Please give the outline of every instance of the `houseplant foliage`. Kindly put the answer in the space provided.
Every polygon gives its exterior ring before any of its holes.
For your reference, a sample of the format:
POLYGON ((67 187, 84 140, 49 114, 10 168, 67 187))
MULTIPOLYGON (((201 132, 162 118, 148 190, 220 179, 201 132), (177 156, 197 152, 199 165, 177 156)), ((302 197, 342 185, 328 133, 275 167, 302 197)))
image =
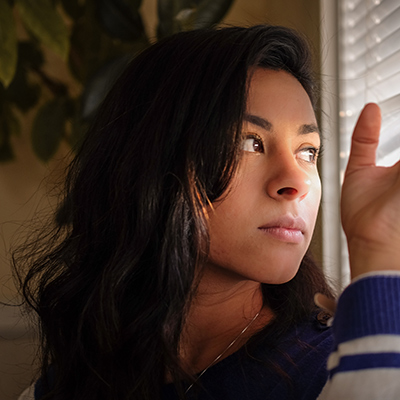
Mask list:
MULTIPOLYGON (((11 137, 20 131, 21 118, 27 111, 34 109, 35 115, 31 133, 32 146, 35 153, 45 163, 53 157, 62 141, 67 141, 74 150, 78 146, 85 132, 85 128, 113 83, 132 57, 149 45, 150 41, 146 34, 140 10, 143 0, 0 0, 0 162, 14 159, 11 137), (55 79, 47 75, 43 67, 45 62, 44 49, 54 52, 65 62, 69 72, 80 85, 81 93, 72 95, 70 87, 60 79, 55 79), (17 35, 17 26, 22 28, 26 35, 17 35)), ((158 21, 157 40, 180 31, 207 27, 217 24, 227 12, 234 0, 157 0, 158 21)))

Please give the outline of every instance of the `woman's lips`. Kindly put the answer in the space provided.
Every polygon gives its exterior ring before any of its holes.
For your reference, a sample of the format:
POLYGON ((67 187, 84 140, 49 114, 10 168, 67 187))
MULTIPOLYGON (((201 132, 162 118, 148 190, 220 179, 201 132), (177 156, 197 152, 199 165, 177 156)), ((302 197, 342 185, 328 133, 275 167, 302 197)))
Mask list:
POLYGON ((260 230, 265 234, 277 240, 289 243, 301 243, 304 239, 304 233, 306 229, 306 225, 304 220, 300 217, 283 216, 264 225, 258 228, 260 230))

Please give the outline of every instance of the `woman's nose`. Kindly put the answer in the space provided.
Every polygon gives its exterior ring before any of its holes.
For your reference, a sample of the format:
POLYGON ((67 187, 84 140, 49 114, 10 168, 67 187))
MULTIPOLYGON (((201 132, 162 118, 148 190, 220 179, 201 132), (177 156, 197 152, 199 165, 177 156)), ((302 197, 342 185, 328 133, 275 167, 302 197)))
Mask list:
POLYGON ((311 180, 309 175, 294 157, 291 155, 285 159, 281 159, 275 163, 275 165, 270 172, 272 172, 267 183, 267 194, 272 198, 279 200, 293 200, 297 199, 302 200, 306 197, 311 187, 311 180))

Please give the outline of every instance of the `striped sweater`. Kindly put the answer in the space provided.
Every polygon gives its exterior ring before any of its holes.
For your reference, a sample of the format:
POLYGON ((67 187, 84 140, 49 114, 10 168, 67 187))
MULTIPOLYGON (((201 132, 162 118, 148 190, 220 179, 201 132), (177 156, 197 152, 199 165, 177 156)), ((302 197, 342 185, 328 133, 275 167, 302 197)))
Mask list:
POLYGON ((390 271, 378 274, 365 274, 353 282, 341 295, 333 324, 334 348, 328 360, 329 379, 321 395, 318 400, 356 399, 371 400, 391 400, 400 399, 400 274, 390 271))

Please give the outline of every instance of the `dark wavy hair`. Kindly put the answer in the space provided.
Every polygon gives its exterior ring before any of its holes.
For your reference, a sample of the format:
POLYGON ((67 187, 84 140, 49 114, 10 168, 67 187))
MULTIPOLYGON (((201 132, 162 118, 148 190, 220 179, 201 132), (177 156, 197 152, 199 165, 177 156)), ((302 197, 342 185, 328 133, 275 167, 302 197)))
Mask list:
MULTIPOLYGON (((49 367, 55 377, 43 399, 77 400, 93 398, 98 400, 159 399, 167 371, 178 380, 185 376, 179 367, 178 353, 180 336, 188 306, 193 297, 203 261, 207 258, 209 239, 204 208, 224 195, 240 160, 241 130, 252 67, 286 71, 297 78, 315 105, 315 86, 309 49, 304 39, 290 29, 274 26, 255 26, 250 28, 232 27, 179 33, 152 46, 133 60, 104 101, 79 152, 69 168, 64 200, 68 202, 68 223, 56 225, 52 231, 28 246, 14 260, 25 301, 38 313, 42 343, 42 380, 47 383, 49 367)), ((278 340, 281 334, 294 324, 308 317, 314 311, 313 296, 316 291, 330 293, 320 269, 306 255, 295 278, 283 285, 263 285, 264 302, 276 313, 276 320, 263 332, 278 340)))

